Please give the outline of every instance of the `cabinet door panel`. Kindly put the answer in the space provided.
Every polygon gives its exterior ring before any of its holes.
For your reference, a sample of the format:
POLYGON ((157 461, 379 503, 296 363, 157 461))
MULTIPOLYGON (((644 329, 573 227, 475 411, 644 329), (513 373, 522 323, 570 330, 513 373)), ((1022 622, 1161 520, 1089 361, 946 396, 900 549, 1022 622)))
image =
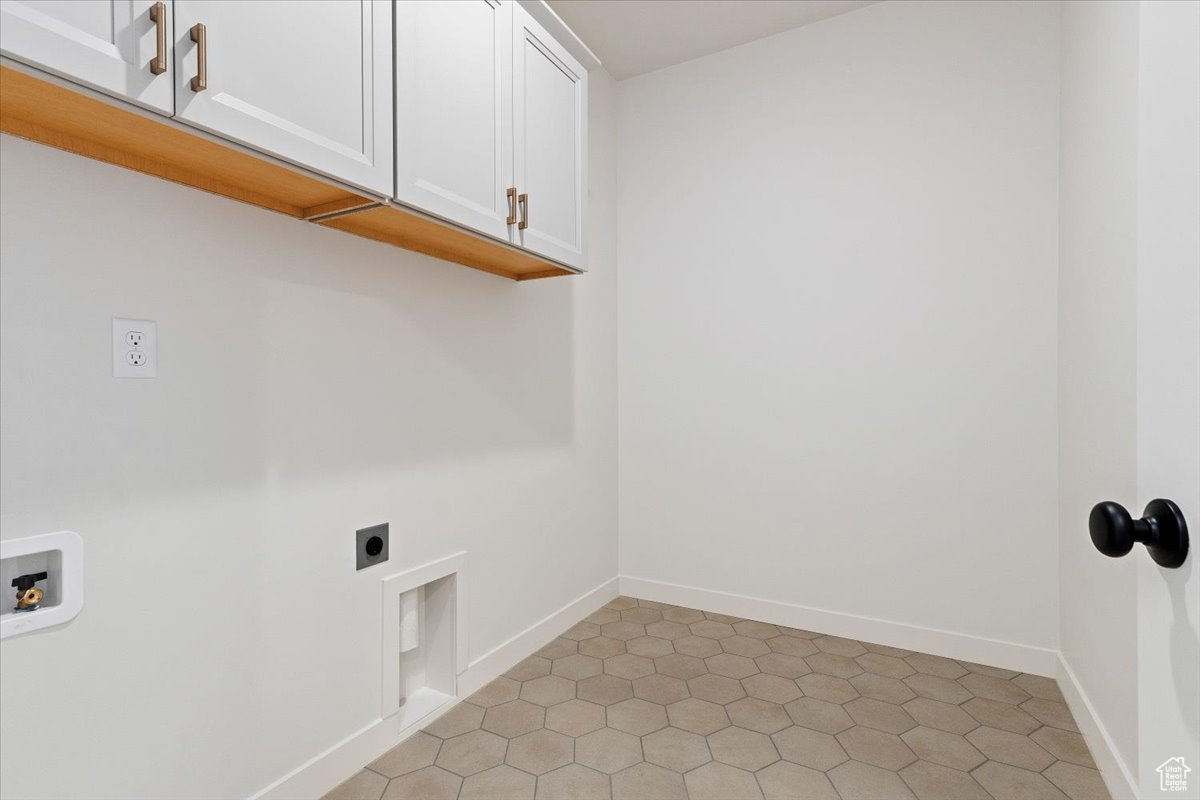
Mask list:
MULTIPOLYGON (((150 71, 150 62, 157 54, 156 24, 149 16, 155 0, 0 0, 0 53, 68 79, 167 115, 173 114, 173 65, 168 51, 165 72, 156 75, 150 71)), ((173 10, 171 0, 165 0, 167 45, 169 51, 173 10)))
POLYGON ((396 199, 498 238, 510 238, 506 189, 512 185, 511 97, 512 63, 511 53, 512 3, 495 0, 410 0, 396 5, 396 199))
POLYGON ((515 181, 519 191, 528 196, 527 227, 519 232, 521 243, 529 249, 572 266, 586 268, 586 128, 587 76, 584 68, 519 7, 515 11, 514 40, 514 148, 515 181))
POLYGON ((386 195, 392 195, 391 3, 386 0, 313 0, 285 3, 274 0, 176 0, 176 99, 178 119, 344 181, 386 195), (194 92, 191 79, 198 74, 201 47, 190 36, 195 24, 204 24, 207 88, 194 92))

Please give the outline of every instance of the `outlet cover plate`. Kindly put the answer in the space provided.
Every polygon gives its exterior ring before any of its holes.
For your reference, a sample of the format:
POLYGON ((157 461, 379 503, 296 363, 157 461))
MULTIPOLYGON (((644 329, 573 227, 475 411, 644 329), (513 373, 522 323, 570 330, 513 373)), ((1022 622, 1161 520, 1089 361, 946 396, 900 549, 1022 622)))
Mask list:
POLYGON ((356 531, 356 571, 387 561, 389 556, 389 523, 384 523, 356 531), (382 548, 373 554, 370 551, 369 543, 376 537, 382 540, 382 548))
POLYGON ((118 378, 157 378, 157 329, 155 321, 120 318, 112 318, 112 329, 113 375, 118 378))

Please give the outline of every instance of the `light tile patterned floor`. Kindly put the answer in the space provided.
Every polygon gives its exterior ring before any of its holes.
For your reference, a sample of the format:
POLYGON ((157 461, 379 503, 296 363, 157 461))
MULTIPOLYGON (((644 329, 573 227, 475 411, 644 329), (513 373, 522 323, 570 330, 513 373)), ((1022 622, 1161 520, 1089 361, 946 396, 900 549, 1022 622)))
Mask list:
POLYGON ((331 792, 325 800, 736 800, 743 798, 824 800, 982 799, 1007 800, 1107 800, 1109 795, 1053 679, 685 608, 621 597, 580 623, 331 792))

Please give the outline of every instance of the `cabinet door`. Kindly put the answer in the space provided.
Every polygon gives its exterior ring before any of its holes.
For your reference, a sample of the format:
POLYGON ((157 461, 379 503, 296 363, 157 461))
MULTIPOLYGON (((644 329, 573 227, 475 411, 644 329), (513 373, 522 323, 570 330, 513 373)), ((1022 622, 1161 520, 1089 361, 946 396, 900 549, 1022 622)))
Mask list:
POLYGON ((176 70, 176 116, 180 120, 340 180, 390 197, 393 192, 391 1, 387 0, 306 0, 292 3, 275 0, 175 0, 176 70))
POLYGON ((162 59, 158 59, 159 51, 158 24, 151 18, 155 0, 0 0, 0 53, 76 82, 168 115, 173 113, 173 65, 170 55, 172 15, 171 0, 158 4, 162 10, 162 59), (162 69, 153 71, 151 61, 155 59, 162 69))
POLYGON ((503 240, 511 239, 506 191, 512 184, 512 4, 507 0, 464 0, 455 3, 442 0, 411 0, 396 4, 396 199, 503 240))
POLYGON ((519 192, 527 196, 522 215, 528 226, 518 231, 521 244, 531 250, 576 268, 586 267, 587 72, 519 6, 514 7, 514 179, 519 192))

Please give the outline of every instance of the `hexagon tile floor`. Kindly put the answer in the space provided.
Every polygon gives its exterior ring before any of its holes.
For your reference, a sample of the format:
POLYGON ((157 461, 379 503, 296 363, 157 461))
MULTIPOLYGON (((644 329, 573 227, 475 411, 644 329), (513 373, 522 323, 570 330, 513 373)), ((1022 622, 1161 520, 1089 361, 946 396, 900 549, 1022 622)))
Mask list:
POLYGON ((721 800, 758 799, 900 800, 908 798, 1023 800, 1094 800, 1109 796, 1054 680, 895 648, 620 596, 332 791, 325 800, 721 800))

